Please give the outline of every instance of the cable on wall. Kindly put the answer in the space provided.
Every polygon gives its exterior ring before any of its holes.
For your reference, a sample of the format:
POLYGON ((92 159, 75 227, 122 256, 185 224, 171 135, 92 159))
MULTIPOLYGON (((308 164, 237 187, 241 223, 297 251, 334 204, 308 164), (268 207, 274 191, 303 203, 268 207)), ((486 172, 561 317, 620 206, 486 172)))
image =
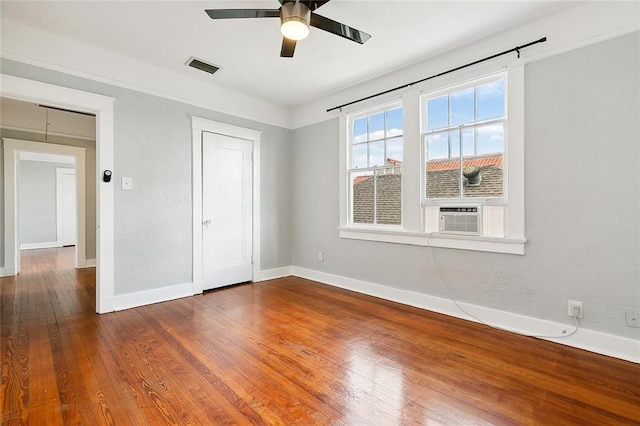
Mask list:
POLYGON ((419 80, 408 83, 365 97, 325 110, 329 112, 336 110, 342 110, 342 108, 367 100, 380 96, 424 82, 450 73, 482 63, 513 52, 517 53, 517 57, 520 58, 520 52, 521 50, 536 44, 547 42, 547 37, 543 37, 537 40, 521 45, 515 47, 486 57, 448 70, 419 80))
POLYGON ((522 336, 546 339, 556 339, 565 338, 574 335, 579 329, 579 320, 577 317, 573 317, 575 321, 573 330, 570 331, 563 329, 560 335, 553 335, 531 334, 523 333, 515 330, 502 327, 492 324, 470 313, 460 305, 456 298, 451 295, 435 258, 433 248, 431 251, 431 258, 435 267, 436 273, 439 281, 446 295, 455 305, 460 311, 482 324, 497 330, 511 332, 522 336))

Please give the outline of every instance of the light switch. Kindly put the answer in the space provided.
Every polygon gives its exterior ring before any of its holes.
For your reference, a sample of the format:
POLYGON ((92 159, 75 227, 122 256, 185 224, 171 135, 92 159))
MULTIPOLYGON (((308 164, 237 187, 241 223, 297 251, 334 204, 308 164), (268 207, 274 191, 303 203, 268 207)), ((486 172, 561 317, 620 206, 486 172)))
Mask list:
POLYGON ((131 177, 122 177, 122 189, 125 190, 132 190, 133 186, 131 177))

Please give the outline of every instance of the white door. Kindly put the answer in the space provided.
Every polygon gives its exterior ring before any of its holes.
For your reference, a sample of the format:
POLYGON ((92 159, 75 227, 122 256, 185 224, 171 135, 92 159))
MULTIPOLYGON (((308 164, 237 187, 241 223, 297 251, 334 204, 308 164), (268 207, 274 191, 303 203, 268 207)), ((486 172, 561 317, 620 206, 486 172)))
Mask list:
POLYGON ((252 209, 253 188, 252 145, 251 141, 211 133, 203 132, 202 149, 203 259, 203 289, 209 289, 252 280, 252 209))
POLYGON ((57 210, 57 229, 58 235, 57 237, 58 245, 63 246, 75 246, 77 242, 77 225, 76 186, 76 177, 74 169, 63 169, 59 168, 57 171, 57 192, 56 196, 57 210))

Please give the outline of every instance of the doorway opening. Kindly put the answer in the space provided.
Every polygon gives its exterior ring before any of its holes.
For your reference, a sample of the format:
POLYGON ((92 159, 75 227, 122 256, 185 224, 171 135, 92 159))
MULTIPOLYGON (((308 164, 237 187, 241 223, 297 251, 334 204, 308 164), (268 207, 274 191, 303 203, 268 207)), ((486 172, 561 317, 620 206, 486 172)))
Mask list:
MULTIPOLYGON (((96 229, 91 231, 96 234, 96 279, 95 288, 96 312, 104 313, 113 311, 114 278, 114 230, 113 209, 114 189, 113 184, 102 182, 99 178, 105 170, 113 170, 113 144, 114 140, 113 109, 114 98, 4 74, 0 74, 0 96, 16 100, 36 103, 67 110, 83 112, 95 115, 96 125, 96 183, 95 187, 96 199, 96 229)), ((14 275, 18 262, 16 250, 16 209, 7 209, 5 204, 4 230, 5 234, 3 264, 0 272, 4 275, 14 275)), ((8 185, 5 181, 5 195, 15 196, 15 186, 8 185)), ((14 157, 7 158, 7 150, 5 145, 5 165, 14 163, 14 157)), ((15 150, 9 155, 17 155, 15 150)), ((79 215, 78 220, 83 220, 79 215)))
MULTIPOLYGON (((86 155, 85 148, 7 138, 3 138, 4 156, 5 209, 4 276, 14 275, 20 272, 20 250, 26 248, 44 248, 62 246, 58 232, 55 180, 57 173, 55 165, 72 160, 74 165, 75 201, 75 268, 82 268, 96 265, 95 236, 91 234, 87 237, 87 206, 95 206, 95 197, 87 203, 85 179, 86 175, 86 155), (90 243, 90 253, 93 259, 87 259, 87 239, 90 243)), ((95 218, 89 217, 92 231, 95 232, 95 218)), ((95 208, 88 209, 95 215, 95 208)))

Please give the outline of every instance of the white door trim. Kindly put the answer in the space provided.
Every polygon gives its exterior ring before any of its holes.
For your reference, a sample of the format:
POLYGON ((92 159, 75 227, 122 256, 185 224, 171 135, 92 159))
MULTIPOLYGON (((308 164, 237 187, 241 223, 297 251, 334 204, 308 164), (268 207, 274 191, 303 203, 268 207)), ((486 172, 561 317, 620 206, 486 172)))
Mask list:
MULTIPOLYGON (((5 214, 4 227, 5 231, 4 250, 4 265, 3 276, 15 275, 20 272, 19 240, 18 235, 19 224, 17 194, 17 189, 19 184, 18 173, 18 162, 21 153, 38 153, 70 156, 75 158, 76 168, 80 176, 85 177, 85 148, 6 138, 3 138, 4 156, 4 210, 5 214)), ((76 182, 77 217, 76 228, 78 242, 75 249, 75 268, 81 268, 86 264, 85 217, 85 181, 83 177, 76 182)))
MULTIPOLYGON (((66 175, 73 175, 76 180, 76 192, 79 184, 77 177, 85 175, 76 175, 76 168, 64 168, 56 167, 56 243, 58 247, 63 247, 65 242, 63 238, 65 218, 63 206, 64 206, 64 195, 63 176, 66 175)), ((76 267, 79 267, 79 261, 77 256, 78 248, 82 242, 80 238, 80 231, 78 228, 78 216, 76 219, 76 267)), ((84 211, 84 207, 86 202, 86 193, 82 203, 76 193, 76 205, 77 215, 84 211)), ((84 265, 86 265, 86 245, 85 247, 84 265)), ((84 227, 86 230, 86 221, 84 227)))
MULTIPOLYGON (((31 102, 40 103, 63 108, 92 113, 96 115, 96 192, 97 202, 96 259, 97 263, 96 278, 96 313, 113 312, 114 276, 114 211, 113 207, 114 193, 114 184, 102 182, 101 178, 103 170, 114 170, 113 151, 114 140, 113 109, 114 98, 3 74, 0 74, 0 96, 31 102)), ((5 245, 8 238, 13 237, 6 234, 13 228, 7 228, 5 223, 5 245)), ((8 267, 5 262, 3 269, 8 267)))
POLYGON ((202 210, 202 132, 209 132, 251 141, 253 146, 253 247, 252 251, 253 261, 253 277, 260 271, 260 148, 261 132, 254 130, 192 116, 192 153, 193 181, 192 185, 193 207, 193 294, 202 293, 203 289, 202 210))

